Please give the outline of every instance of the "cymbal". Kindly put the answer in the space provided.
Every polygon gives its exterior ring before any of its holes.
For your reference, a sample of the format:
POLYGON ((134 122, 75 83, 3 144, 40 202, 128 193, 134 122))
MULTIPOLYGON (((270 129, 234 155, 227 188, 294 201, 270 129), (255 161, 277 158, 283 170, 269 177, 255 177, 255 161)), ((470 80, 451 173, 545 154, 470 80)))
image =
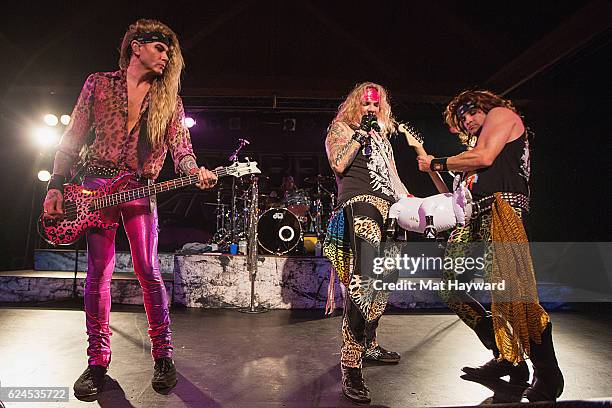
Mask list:
POLYGON ((317 175, 318 176, 309 177, 304 179, 304 182, 309 184, 322 183, 326 183, 335 181, 335 179, 333 176, 329 176, 317 175))

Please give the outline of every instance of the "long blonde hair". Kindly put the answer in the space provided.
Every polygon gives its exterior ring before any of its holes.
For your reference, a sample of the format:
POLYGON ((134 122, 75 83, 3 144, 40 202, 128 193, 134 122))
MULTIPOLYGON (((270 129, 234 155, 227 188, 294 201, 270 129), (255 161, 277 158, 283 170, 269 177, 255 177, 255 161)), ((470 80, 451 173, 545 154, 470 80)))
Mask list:
POLYGON ((376 89, 380 96, 380 100, 379 104, 380 110, 377 116, 379 124, 381 128, 381 135, 386 137, 395 131, 396 122, 392 114, 387 91, 380 85, 370 82, 365 82, 356 85, 348 95, 344 102, 339 106, 337 115, 331 123, 344 122, 350 125, 359 126, 361 119, 360 109, 365 92, 368 88, 372 88, 376 89))
POLYGON ((119 65, 121 69, 127 69, 132 55, 131 41, 140 33, 158 31, 168 36, 172 39, 168 52, 168 62, 162 75, 153 82, 150 91, 150 100, 147 124, 149 141, 152 146, 158 146, 163 144, 167 127, 176 113, 177 100, 180 87, 180 77, 184 66, 184 62, 177 36, 168 26, 156 20, 148 19, 140 19, 129 26, 123 38, 120 50, 119 65))

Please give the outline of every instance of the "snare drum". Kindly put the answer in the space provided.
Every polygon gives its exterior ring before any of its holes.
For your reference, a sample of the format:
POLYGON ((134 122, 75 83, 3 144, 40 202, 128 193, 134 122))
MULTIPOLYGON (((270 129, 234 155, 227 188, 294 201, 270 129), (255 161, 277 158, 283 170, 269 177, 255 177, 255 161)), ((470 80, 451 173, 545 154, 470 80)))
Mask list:
POLYGON ((300 223, 297 217, 290 210, 283 208, 272 208, 259 215, 257 230, 258 237, 257 239, 260 246, 265 250, 276 255, 282 255, 294 250, 302 238, 302 231, 300 223))

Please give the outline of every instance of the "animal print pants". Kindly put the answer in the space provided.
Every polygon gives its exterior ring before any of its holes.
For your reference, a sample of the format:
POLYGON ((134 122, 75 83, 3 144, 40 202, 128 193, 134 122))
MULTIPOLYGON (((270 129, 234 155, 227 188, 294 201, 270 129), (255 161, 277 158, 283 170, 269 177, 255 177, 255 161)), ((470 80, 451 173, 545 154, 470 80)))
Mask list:
MULTIPOLYGON (((455 258, 468 256, 475 257, 484 257, 483 277, 486 282, 490 282, 489 275, 492 268, 493 257, 492 248, 491 227, 492 213, 488 212, 477 218, 470 221, 467 225, 458 227, 453 230, 448 240, 445 257, 455 258), (480 253, 473 253, 475 249, 483 251, 480 253)), ((439 294, 441 298, 452 311, 456 313, 461 320, 471 328, 475 329, 479 322, 490 314, 487 309, 467 292, 455 290, 440 290, 439 294)), ((443 270, 442 281, 469 281, 473 277, 469 274, 457 274, 455 270, 448 268, 443 270)), ((518 208, 513 208, 520 219, 523 220, 522 210, 518 208)))
POLYGON ((342 326, 342 333, 343 341, 341 349, 341 364, 347 367, 361 367, 362 358, 365 351, 376 347, 376 330, 380 318, 386 307, 389 293, 374 289, 373 281, 381 278, 373 275, 372 268, 374 257, 378 256, 383 233, 388 214, 390 203, 384 199, 367 195, 363 195, 350 200, 344 207, 344 216, 347 223, 347 231, 350 241, 353 256, 351 272, 344 300, 344 312, 342 326))

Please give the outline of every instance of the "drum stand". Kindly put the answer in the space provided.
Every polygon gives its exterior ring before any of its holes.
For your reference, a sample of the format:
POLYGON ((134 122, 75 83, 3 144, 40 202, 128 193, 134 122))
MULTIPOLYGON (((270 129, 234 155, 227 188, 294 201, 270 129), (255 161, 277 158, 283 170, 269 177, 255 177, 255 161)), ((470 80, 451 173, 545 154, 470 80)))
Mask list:
POLYGON ((323 227, 323 205, 321 200, 322 192, 329 196, 331 201, 331 209, 335 208, 335 195, 323 187, 320 182, 317 181, 316 189, 317 189, 316 195, 317 199, 313 202, 314 215, 313 219, 314 227, 314 231, 319 239, 325 235, 325 231, 323 227))
MULTIPOLYGON (((231 215, 230 226, 231 230, 230 235, 230 244, 237 244, 238 238, 236 232, 236 223, 238 214, 237 211, 236 186, 236 178, 232 176, 232 186, 231 215)), ((232 164, 238 161, 238 154, 242 148, 251 143, 245 139, 239 139, 239 145, 237 148, 228 159, 232 164)))
POLYGON ((258 179, 255 175, 251 176, 250 200, 247 235, 247 269, 249 273, 251 284, 250 303, 249 307, 239 309, 241 313, 256 314, 266 312, 269 310, 262 306, 255 306, 255 281, 258 268, 257 264, 258 260, 258 247, 257 234, 258 212, 258 179))
POLYGON ((316 186, 316 199, 313 204, 315 212, 314 221, 313 219, 314 225, 314 230, 319 240, 322 235, 322 210, 321 191, 321 187, 322 189, 321 183, 317 181, 316 186))

